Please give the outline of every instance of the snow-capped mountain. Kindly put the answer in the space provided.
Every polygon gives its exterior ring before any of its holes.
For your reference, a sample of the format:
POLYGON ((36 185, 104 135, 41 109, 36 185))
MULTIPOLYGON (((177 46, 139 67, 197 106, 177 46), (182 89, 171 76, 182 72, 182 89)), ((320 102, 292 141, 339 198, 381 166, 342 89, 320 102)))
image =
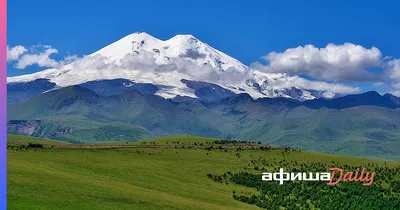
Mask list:
POLYGON ((307 100, 319 97, 332 98, 336 94, 311 90, 303 90, 297 87, 286 87, 276 86, 276 81, 289 82, 294 78, 285 74, 267 73, 250 68, 230 56, 207 45, 191 35, 177 35, 167 40, 161 40, 143 32, 138 32, 127 36, 91 54, 66 65, 31 74, 7 78, 8 83, 16 83, 29 82, 38 79, 46 79, 60 87, 86 83, 91 81, 121 79, 125 79, 137 83, 154 84, 158 89, 155 94, 166 98, 184 97, 199 98, 198 90, 192 87, 202 88, 206 86, 212 91, 217 91, 216 86, 225 91, 224 95, 229 92, 234 94, 247 93, 254 98, 267 97, 285 97, 300 100, 307 100), (203 82, 201 86, 182 81, 203 82), (215 86, 204 84, 211 84, 215 86))
POLYGON ((107 46, 92 54, 92 56, 97 55, 101 55, 113 59, 118 65, 125 56, 130 54, 137 55, 144 51, 146 52, 150 52, 155 59, 155 62, 160 65, 170 64, 170 59, 180 57, 189 59, 198 65, 209 64, 218 71, 223 71, 229 68, 234 68, 242 72, 246 71, 247 67, 237 60, 219 51, 200 41, 192 35, 177 35, 168 40, 164 41, 158 39, 144 32, 139 32, 127 36, 112 44, 107 46))

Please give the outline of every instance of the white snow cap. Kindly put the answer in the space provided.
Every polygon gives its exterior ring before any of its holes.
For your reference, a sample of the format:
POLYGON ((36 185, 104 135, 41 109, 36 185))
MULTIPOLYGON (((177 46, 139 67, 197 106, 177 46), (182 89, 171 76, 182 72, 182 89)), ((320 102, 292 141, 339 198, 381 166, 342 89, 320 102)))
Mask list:
MULTIPOLYGON (((196 97, 191 89, 181 82, 182 79, 197 81, 203 81, 217 84, 236 93, 249 93, 253 98, 266 97, 291 97, 282 91, 294 80, 300 85, 307 84, 295 77, 279 73, 268 73, 249 68, 236 59, 202 42, 192 35, 177 35, 167 40, 160 40, 144 32, 135 32, 89 55, 63 66, 25 75, 6 78, 8 82, 26 82, 41 78, 49 79, 60 87, 80 84, 90 81, 123 78, 139 83, 150 83, 169 88, 161 88, 156 94, 166 98, 174 97, 178 95, 196 97)), ((303 99, 315 99, 305 91, 303 99)))

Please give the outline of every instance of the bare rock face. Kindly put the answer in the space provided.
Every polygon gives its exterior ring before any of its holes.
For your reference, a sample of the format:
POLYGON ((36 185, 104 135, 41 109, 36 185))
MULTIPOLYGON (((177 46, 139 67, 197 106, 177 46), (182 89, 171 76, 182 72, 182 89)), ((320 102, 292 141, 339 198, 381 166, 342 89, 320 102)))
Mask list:
POLYGON ((40 126, 41 122, 40 120, 9 120, 7 124, 7 131, 10 133, 14 133, 26 135, 32 135, 37 129, 40 126))
POLYGON ((32 136, 42 137, 47 138, 51 138, 57 135, 62 134, 72 134, 74 129, 70 128, 61 126, 54 126, 40 120, 10 120, 7 124, 7 132, 9 133, 25 135, 32 136))

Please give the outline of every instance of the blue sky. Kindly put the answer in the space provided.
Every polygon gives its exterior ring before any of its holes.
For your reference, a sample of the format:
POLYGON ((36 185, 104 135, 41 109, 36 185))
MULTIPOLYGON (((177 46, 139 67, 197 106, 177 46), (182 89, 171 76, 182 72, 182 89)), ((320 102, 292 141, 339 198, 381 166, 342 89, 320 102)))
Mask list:
MULTIPOLYGON (((40 44, 52 46, 58 50, 58 56, 62 57, 68 54, 77 55, 89 54, 111 43, 128 34, 138 31, 144 31, 160 39, 167 39, 177 34, 192 34, 204 42, 238 59, 248 65, 273 51, 282 52, 289 48, 311 44, 317 47, 325 47, 328 43, 341 44, 349 42, 369 49, 374 46, 385 56, 400 58, 400 29, 399 25, 400 15, 398 11, 400 4, 395 1, 346 1, 342 0, 332 1, 251 1, 251 3, 243 1, 229 1, 207 0, 190 3, 186 1, 131 1, 126 0, 108 1, 72 0, 66 1, 42 0, 38 1, 24 0, 14 0, 8 2, 8 46, 14 46, 18 45, 29 46, 40 44)), ((8 68, 8 76, 12 76, 30 73, 44 69, 34 65, 24 69, 18 69, 9 63, 8 68)), ((364 90, 377 89, 371 82, 366 83, 356 83, 364 90)), ((354 81, 342 81, 347 84, 354 81)))

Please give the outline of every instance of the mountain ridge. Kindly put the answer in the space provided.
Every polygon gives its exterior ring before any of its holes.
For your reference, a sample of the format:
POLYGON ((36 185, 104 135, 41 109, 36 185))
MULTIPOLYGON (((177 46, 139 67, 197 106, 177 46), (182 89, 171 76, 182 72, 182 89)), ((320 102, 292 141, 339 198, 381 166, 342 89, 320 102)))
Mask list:
MULTIPOLYGON (((351 103, 351 107, 320 106, 320 100, 301 102, 286 98, 268 98, 254 99, 248 94, 244 93, 222 99, 218 101, 208 101, 194 100, 178 102, 155 95, 149 94, 143 94, 134 89, 115 95, 106 96, 97 94, 93 91, 79 86, 71 86, 48 92, 17 104, 8 104, 8 132, 26 134, 34 136, 51 138, 76 143, 107 141, 129 141, 133 139, 146 139, 152 137, 174 135, 192 135, 218 138, 243 140, 250 139, 281 146, 293 146, 323 152, 363 156, 386 157, 393 159, 400 159, 399 147, 400 109, 391 106, 396 102, 389 104, 389 108, 365 103, 376 97, 383 98, 387 97, 374 92, 356 96, 367 98, 358 104, 351 103), (359 147, 367 148, 361 151, 348 149, 359 147), (319 106, 311 105, 311 101, 319 106)), ((344 100, 339 98, 329 100, 334 105, 338 104, 333 100, 344 100)))

